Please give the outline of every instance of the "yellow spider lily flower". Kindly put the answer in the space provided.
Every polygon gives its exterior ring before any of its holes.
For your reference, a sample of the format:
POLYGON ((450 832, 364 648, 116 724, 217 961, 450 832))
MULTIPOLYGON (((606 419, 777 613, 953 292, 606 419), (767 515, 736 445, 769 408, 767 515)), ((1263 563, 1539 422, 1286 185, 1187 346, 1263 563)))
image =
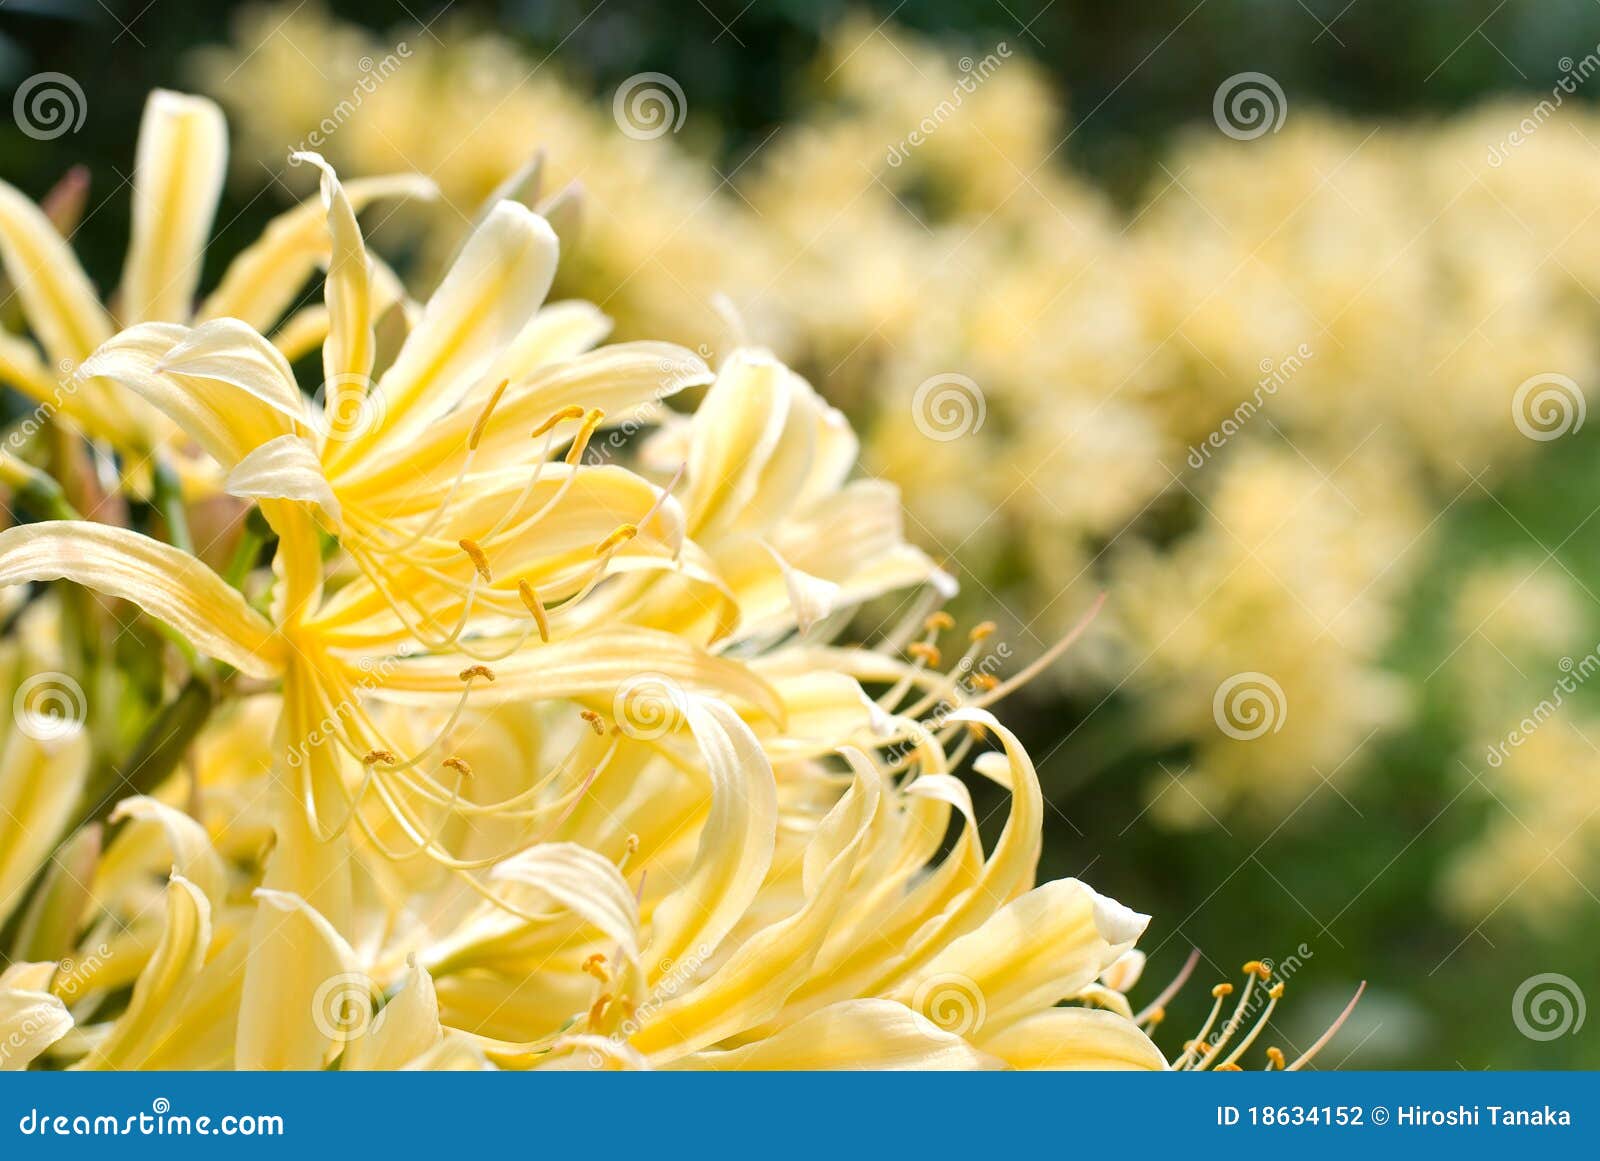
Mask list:
MULTIPOLYGON (((121 327, 141 323, 185 324, 230 317, 268 331, 292 308, 294 297, 330 252, 318 205, 313 201, 278 216, 255 244, 237 255, 210 296, 196 304, 202 264, 226 169, 227 130, 220 110, 208 99, 157 90, 147 101, 138 143, 133 182, 132 230, 119 290, 104 304, 70 247, 43 211, 7 182, 0 182, 0 256, 37 345, 15 335, 0 336, 0 380, 59 411, 83 432, 137 458, 174 439, 173 428, 156 411, 92 378, 74 377, 74 370, 121 327)), ((351 206, 360 207, 385 197, 432 196, 431 182, 400 175, 354 183, 348 192, 351 206)), ((398 298, 398 282, 384 269, 383 282, 388 302, 398 298)))

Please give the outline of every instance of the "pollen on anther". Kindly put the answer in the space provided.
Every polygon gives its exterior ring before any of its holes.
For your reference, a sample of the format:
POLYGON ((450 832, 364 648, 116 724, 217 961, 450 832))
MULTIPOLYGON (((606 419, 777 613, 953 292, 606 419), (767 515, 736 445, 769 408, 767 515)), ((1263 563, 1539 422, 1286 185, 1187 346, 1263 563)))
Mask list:
POLYGON ((605 727, 601 715, 592 710, 581 710, 580 716, 591 728, 597 736, 605 736, 605 727))
POLYGON ((398 758, 391 751, 375 749, 369 752, 362 760, 364 766, 369 766, 381 763, 387 765, 398 765, 398 758))
POLYGON ((605 955, 601 953, 595 953, 586 958, 582 966, 583 971, 603 984, 610 982, 611 975, 607 967, 607 960, 605 955))
POLYGON ((1279 1069, 1283 1069, 1286 1063, 1284 1054, 1281 1049, 1275 1046, 1271 1046, 1265 1050, 1270 1064, 1279 1069))
POLYGON ((942 609, 931 614, 925 619, 924 626, 928 631, 936 632, 949 630, 954 627, 955 622, 953 617, 942 609))
POLYGON ((535 620, 541 640, 548 644, 550 638, 548 617, 542 601, 526 579, 518 580, 518 593, 523 603, 535 620))
POLYGON ((455 770, 463 777, 470 778, 473 772, 469 764, 463 759, 457 756, 446 757, 442 766, 455 770))
POLYGON ((639 531, 634 524, 622 524, 597 545, 595 555, 599 556, 604 555, 623 543, 634 538, 639 531))
POLYGON ((982 641, 992 635, 997 628, 994 622, 985 620, 972 628, 969 633, 969 639, 974 642, 982 641))
POLYGON ((469 435, 467 446, 469 450, 476 450, 486 428, 487 423, 503 394, 509 385, 510 379, 503 379, 495 389, 473 426, 469 435))
POLYGON ((994 675, 986 673, 977 673, 972 676, 971 681, 973 685, 981 691, 988 692, 998 688, 1000 681, 994 675))
POLYGON ((492 583, 492 575, 487 557, 480 546, 471 539, 464 538, 458 541, 459 547, 467 554, 476 570, 485 583, 492 583))
POLYGON ((1253 960, 1246 963, 1242 968, 1243 974, 1256 976, 1264 981, 1270 978, 1271 970, 1262 961, 1253 960))
POLYGON ((931 667, 936 667, 940 664, 941 654, 937 646, 923 642, 914 642, 906 647, 907 653, 916 659, 924 662, 931 667))
POLYGON ((1269 998, 1276 1000, 1282 998, 1285 990, 1285 985, 1283 981, 1279 981, 1273 985, 1268 991, 1269 998))
POLYGON ((488 666, 479 664, 468 667, 460 672, 459 679, 463 681, 468 681, 478 678, 483 678, 492 683, 495 681, 495 674, 488 666))
POLYGON ((1218 984, 1213 988, 1211 993, 1214 998, 1222 998, 1232 994, 1234 988, 1232 984, 1224 982, 1218 984))
POLYGON ((531 436, 535 438, 546 434, 561 423, 582 418, 584 414, 584 409, 576 403, 565 407, 554 413, 532 431, 531 436))

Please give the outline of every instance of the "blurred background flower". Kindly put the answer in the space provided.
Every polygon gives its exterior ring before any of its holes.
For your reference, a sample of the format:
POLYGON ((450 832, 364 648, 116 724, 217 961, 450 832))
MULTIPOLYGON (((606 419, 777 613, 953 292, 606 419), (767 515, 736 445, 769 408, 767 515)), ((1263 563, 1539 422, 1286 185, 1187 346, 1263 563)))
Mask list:
POLYGON ((121 4, 35 3, 6 9, 0 61, 19 97, 0 137, 9 172, 38 174, 37 197, 84 157, 92 163, 75 243, 101 286, 117 271, 137 101, 152 84, 199 85, 226 107, 235 150, 214 254, 234 252, 316 177, 288 154, 315 147, 351 176, 418 170, 439 183, 440 200, 385 207, 376 234, 425 285, 496 192, 534 199, 564 238, 557 293, 594 300, 628 337, 671 338, 713 357, 743 338, 770 346, 805 372, 863 431, 865 466, 904 489, 908 530, 961 580, 965 613, 995 619, 1017 658, 1041 653, 1109 592, 1090 637, 1032 691, 1020 717, 1053 805, 1044 871, 1081 874, 1159 916, 1146 941, 1156 976, 1174 972, 1193 943, 1215 956, 1317 957, 1315 1001, 1335 1009, 1361 974, 1375 985, 1346 1034, 1350 1065, 1600 1065, 1592 1042, 1517 1037, 1509 997, 1530 972, 1590 962, 1600 844, 1600 647, 1597 437, 1584 420, 1600 376, 1600 115, 1600 10, 1575 0, 1368 5, 1329 0, 1023 4, 952 0, 921 4, 465 3, 413 11, 379 1, 212 9, 179 22, 121 4), (23 91, 44 73, 84 82, 64 93, 64 123, 36 119, 23 91), (113 44, 131 39, 138 67, 104 68, 113 44))

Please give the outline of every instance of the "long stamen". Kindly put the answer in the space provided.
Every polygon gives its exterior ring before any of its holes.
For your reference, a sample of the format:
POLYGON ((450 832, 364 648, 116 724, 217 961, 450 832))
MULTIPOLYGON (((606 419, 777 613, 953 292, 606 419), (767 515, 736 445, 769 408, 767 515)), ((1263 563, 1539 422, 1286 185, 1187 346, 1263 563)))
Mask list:
POLYGON ((1341 1013, 1311 1047, 1292 1063, 1287 1066, 1286 1071, 1296 1071, 1311 1061, 1314 1057, 1336 1034, 1352 1013, 1365 990, 1366 981, 1362 981, 1352 998, 1341 1013))

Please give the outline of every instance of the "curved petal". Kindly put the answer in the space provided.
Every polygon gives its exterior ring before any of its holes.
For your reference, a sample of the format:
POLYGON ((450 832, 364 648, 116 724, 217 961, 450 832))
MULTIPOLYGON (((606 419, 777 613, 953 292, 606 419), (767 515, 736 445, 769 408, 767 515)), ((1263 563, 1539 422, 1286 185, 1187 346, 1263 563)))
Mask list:
POLYGON ((201 969, 211 943, 211 908, 202 890, 175 872, 168 883, 165 927, 160 942, 136 981, 127 1009, 117 1019, 108 1036, 77 1066, 84 1069, 125 1069, 142 1067, 170 1038, 183 1035, 183 1029, 171 1017, 201 969))
POLYGON ((676 1066, 721 1070, 871 1070, 956 1071, 996 1069, 1002 1063, 897 1002, 879 999, 858 999, 826 1007, 767 1038, 736 1049, 701 1053, 678 1062, 676 1066))
POLYGON ((0 180, 0 253, 7 275, 21 301, 30 326, 53 363, 73 368, 110 337, 115 328, 72 250, 43 212, 12 186, 0 180))
POLYGON ((280 672, 285 647, 273 626, 248 605, 242 595, 194 557, 170 546, 125 529, 82 521, 53 521, 20 526, 0 532, 0 586, 45 580, 70 580, 102 594, 132 601, 152 616, 167 623, 201 651, 252 676, 267 678, 280 672))
POLYGON ((432 979, 425 969, 412 964, 400 989, 381 1010, 365 1034, 351 1039, 341 1067, 346 1070, 398 1070, 427 1055, 441 1043, 444 1034, 439 1019, 438 1003, 432 979))
POLYGON ((937 1021, 940 994, 951 994, 971 1009, 971 1033, 997 1031, 1021 1017, 1076 995, 1095 980, 1099 973, 1132 945, 1149 920, 1073 879, 1063 879, 1035 888, 996 911, 982 926, 950 943, 896 989, 893 997, 937 1021))
POLYGON ((1096 1008, 1070 1007, 1047 1009, 1023 1018, 996 1034, 979 1040, 981 1048, 1018 1069, 1096 1070, 1136 1070, 1165 1071, 1167 1064, 1159 1049, 1137 1025, 1116 1013, 1096 1008))
POLYGON ((332 448, 334 464, 360 461, 381 448, 399 448, 453 409, 484 375, 542 304, 553 279, 559 253, 556 237, 543 218, 515 202, 501 202, 468 241, 375 390, 382 394, 382 418, 364 436, 332 448))
MULTIPOLYGON (((57 997, 39 988, 23 986, 20 976, 30 973, 34 965, 13 965, 0 976, 0 1071, 20 1071, 71 1030, 74 1022, 63 1002, 57 997)), ((40 965, 48 971, 52 965, 40 965)))
MULTIPOLYGON (((319 263, 329 260, 329 236, 326 211, 319 195, 274 218, 257 242, 239 254, 228 267, 215 291, 203 303, 196 317, 201 321, 227 317, 236 318, 261 331, 271 328, 286 312, 319 263)), ((433 197, 438 190, 429 179, 412 175, 394 175, 352 181, 342 186, 347 199, 357 213, 379 198, 433 197)))
POLYGON ((321 172, 320 187, 330 238, 330 256, 324 288, 329 320, 329 333, 323 345, 324 390, 327 410, 337 415, 345 413, 339 397, 358 392, 357 402, 366 394, 375 356, 374 313, 368 258, 354 209, 331 166, 317 153, 301 152, 293 155, 294 159, 315 165, 321 172))
POLYGON ((771 766, 747 725, 723 703, 685 694, 679 707, 698 744, 711 785, 710 811, 700 834, 695 857, 675 889, 657 904, 652 917, 649 949, 652 960, 676 962, 695 949, 703 960, 734 927, 757 893, 772 861, 777 831, 777 790, 771 766))
POLYGON ((330 1063, 346 1042, 370 1027, 375 985, 359 968, 354 951, 327 919, 298 895, 259 887, 255 893, 258 906, 245 973, 236 1051, 236 1067, 241 1069, 316 1070, 330 1063))

